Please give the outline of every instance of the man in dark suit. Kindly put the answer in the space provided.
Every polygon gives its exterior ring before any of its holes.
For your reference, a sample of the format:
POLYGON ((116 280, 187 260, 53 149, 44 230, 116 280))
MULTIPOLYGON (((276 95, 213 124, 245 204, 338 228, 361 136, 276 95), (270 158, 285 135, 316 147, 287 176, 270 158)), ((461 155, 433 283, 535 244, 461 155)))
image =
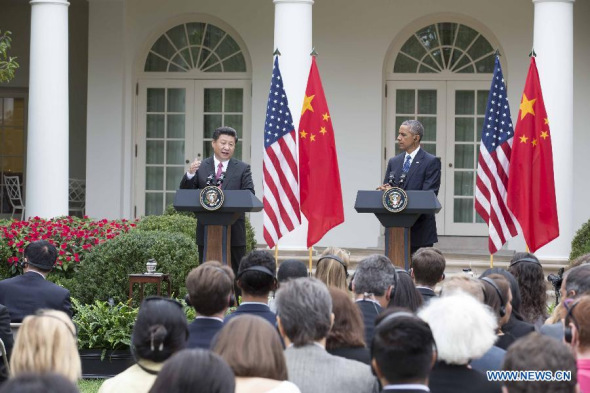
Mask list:
POLYGON ((190 303, 194 308, 197 314, 196 318, 189 326, 189 335, 186 348, 194 348, 209 349, 213 339, 223 326, 223 319, 229 307, 234 304, 233 291, 234 275, 232 269, 216 261, 211 261, 200 265, 189 273, 186 280, 186 286, 190 303))
POLYGON ((412 267, 410 273, 415 282, 416 288, 421 294, 425 304, 437 295, 434 291, 435 286, 445 278, 444 272, 446 265, 445 259, 441 251, 431 247, 424 247, 415 252, 412 257, 412 267))
POLYGON ((436 354, 434 350, 435 343, 431 329, 427 323, 411 313, 403 311, 393 313, 386 316, 378 323, 373 340, 371 344, 372 366, 383 387, 382 393, 386 392, 407 393, 421 393, 429 391, 428 384, 429 374, 436 360, 436 354))
MULTIPOLYGON (((10 326, 10 318, 8 310, 4 305, 0 304, 0 337, 5 347, 7 357, 9 360, 12 349, 14 343, 13 338, 12 332, 10 326)), ((0 362, 0 384, 8 378, 8 373, 4 366, 3 358, 0 362)))
MULTIPOLYGON (((441 163, 438 158, 428 153, 420 147, 420 143, 423 138, 424 130, 423 126, 418 120, 407 120, 401 124, 397 138, 398 146, 403 152, 389 160, 383 184, 379 189, 385 190, 393 186, 397 186, 405 190, 433 190, 437 196, 440 187, 441 169, 441 163)), ((434 215, 421 215, 411 229, 411 252, 414 253, 419 247, 430 247, 438 241, 434 215)))
MULTIPOLYGON (((214 130, 212 145, 214 152, 213 157, 206 158, 202 162, 197 159, 191 164, 189 170, 183 177, 180 184, 180 189, 203 189, 207 184, 212 177, 214 183, 225 174, 221 186, 222 190, 249 190, 254 194, 254 186, 251 173, 250 165, 236 159, 232 158, 238 141, 237 131, 230 127, 221 127, 214 130)), ((231 227, 231 261, 233 272, 236 276, 241 258, 246 254, 246 240, 245 215, 243 214, 231 227)), ((203 262, 204 238, 204 226, 197 222, 197 242, 200 262, 203 262)))
POLYGON ((53 309, 62 311, 71 316, 70 291, 46 280, 47 276, 52 269, 57 258, 57 249, 45 239, 30 243, 24 250, 23 275, 18 276, 0 281, 0 304, 5 305, 8 309, 12 323, 20 323, 27 316, 33 314, 40 309, 53 309))

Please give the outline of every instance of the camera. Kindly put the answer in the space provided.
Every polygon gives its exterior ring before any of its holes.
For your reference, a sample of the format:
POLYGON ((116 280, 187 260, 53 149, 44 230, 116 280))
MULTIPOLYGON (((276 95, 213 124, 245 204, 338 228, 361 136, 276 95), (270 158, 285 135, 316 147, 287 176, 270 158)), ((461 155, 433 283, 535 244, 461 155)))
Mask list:
POLYGON ((563 274, 565 269, 563 267, 559 269, 557 274, 550 274, 547 276, 547 280, 551 283, 554 289, 555 293, 556 300, 556 304, 559 303, 559 295, 563 280, 563 274))

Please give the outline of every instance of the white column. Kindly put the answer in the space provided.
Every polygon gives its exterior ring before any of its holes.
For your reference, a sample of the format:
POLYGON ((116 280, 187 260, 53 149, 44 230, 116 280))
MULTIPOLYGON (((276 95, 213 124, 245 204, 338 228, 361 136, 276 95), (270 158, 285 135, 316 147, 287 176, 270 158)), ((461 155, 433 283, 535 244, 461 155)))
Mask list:
POLYGON ((26 199, 26 217, 38 216, 48 218, 68 214, 69 139, 68 66, 68 9, 69 3, 65 0, 31 0, 30 70, 27 150, 26 199))
MULTIPOLYGON (((279 59, 281 73, 283 77, 283 81, 294 123, 295 129, 297 131, 311 63, 312 39, 312 12, 313 0, 273 0, 275 7, 274 49, 279 49, 281 55, 279 59)), ((302 225, 292 232, 280 239, 278 247, 282 249, 305 249, 307 236, 307 221, 302 213, 302 225)))
POLYGON ((569 255, 574 232, 573 223, 574 208, 573 203, 573 146, 574 142, 573 125, 573 14, 574 0, 533 0, 534 6, 534 49, 537 55, 536 60, 539 72, 543 96, 549 120, 553 151, 555 185, 560 231, 560 236, 536 253, 541 259, 567 259, 569 255))

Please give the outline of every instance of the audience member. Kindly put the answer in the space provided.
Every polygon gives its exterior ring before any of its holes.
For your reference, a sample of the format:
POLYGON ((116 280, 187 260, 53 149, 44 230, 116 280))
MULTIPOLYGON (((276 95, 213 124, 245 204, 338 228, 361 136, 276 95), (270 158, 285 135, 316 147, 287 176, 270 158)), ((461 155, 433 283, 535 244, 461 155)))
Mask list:
POLYGON ((39 240, 26 245, 24 252, 24 258, 22 265, 24 274, 0 281, 0 303, 9 309, 11 323, 20 323, 27 315, 31 315, 40 309, 51 309, 63 311, 71 317, 70 291, 46 280, 54 265, 57 258, 57 250, 52 244, 45 240, 39 240))
POLYGON ((414 282, 411 277, 410 273, 403 269, 396 269, 397 278, 396 284, 389 301, 388 307, 403 307, 415 312, 421 307, 424 302, 420 293, 416 288, 414 282))
POLYGON ((444 256, 441 251, 432 247, 419 248, 412 256, 412 267, 410 273, 415 282, 416 288, 420 293, 425 303, 428 303, 430 299, 436 296, 435 286, 445 278, 444 272, 446 267, 446 262, 444 256))
POLYGON ((506 333, 509 333, 517 339, 530 333, 536 330, 535 329, 534 325, 525 321, 523 317, 520 314, 521 299, 520 290, 516 278, 509 272, 501 268, 491 268, 483 272, 480 277, 486 277, 492 274, 501 274, 509 283, 512 296, 511 307, 512 305, 512 312, 507 323, 502 326, 502 330, 506 333))
POLYGON ((365 331, 365 342, 369 344, 372 340, 376 317, 387 307, 396 284, 397 278, 397 273, 391 261, 385 255, 374 254, 360 261, 357 267, 352 283, 352 289, 355 295, 356 304, 362 312, 365 331))
POLYGON ((498 274, 493 274, 491 275, 480 279, 483 285, 484 291, 484 303, 491 308, 496 316, 498 323, 498 327, 497 332, 498 338, 495 345, 505 350, 515 341, 515 338, 510 334, 503 331, 503 326, 509 320, 512 310, 511 301, 512 297, 508 281, 502 276, 498 274))
POLYGON ((534 254, 521 252, 517 252, 512 259, 508 271, 515 276, 518 282, 522 301, 520 312, 525 321, 533 324, 538 328, 542 326, 547 317, 546 306, 547 302, 546 285, 543 269, 541 264, 534 254))
POLYGON ((188 337, 187 321, 181 304, 174 300, 161 297, 152 296, 144 299, 140 307, 133 329, 131 341, 132 345, 132 353, 136 361, 134 365, 112 378, 105 380, 100 388, 99 393, 121 392, 132 393, 145 393, 149 391, 166 360, 178 351, 184 348, 188 337))
POLYGON ((289 259, 284 261, 279 264, 277 275, 278 285, 290 279, 297 278, 304 278, 309 276, 309 274, 306 265, 302 261, 293 259, 289 259))
POLYGON ((325 349, 326 338, 333 322, 332 305, 330 294, 325 284, 316 279, 306 279, 302 278, 289 281, 282 286, 277 293, 278 327, 287 347, 285 354, 289 376, 289 380, 296 384, 303 393, 327 393, 332 392, 351 393, 378 392, 378 383, 367 365, 337 356, 330 355, 325 349))
POLYGON ((293 383, 288 381, 287 367, 281 341, 276 329, 269 324, 261 317, 246 314, 231 320, 226 324, 215 341, 213 351, 221 356, 232 369, 236 378, 236 393, 300 393, 299 389, 293 383))
POLYGON ((231 268, 216 261, 209 261, 194 269, 187 275, 186 286, 190 303, 194 308, 197 315, 195 319, 189 326, 189 335, 186 347, 208 349, 214 336, 223 328, 223 319, 228 309, 235 301, 233 293, 234 275, 231 268))
POLYGON ((53 310, 37 310, 36 314, 25 317, 17 334, 10 363, 11 375, 18 376, 24 373, 55 373, 63 375, 75 384, 81 377, 81 361, 78 353, 77 344, 76 328, 68 315, 61 311, 53 310))
POLYGON ((232 393, 236 392, 234 375, 231 369, 223 359, 218 355, 210 351, 201 349, 185 349, 180 351, 169 359, 164 365, 148 393, 191 393, 195 392, 212 393, 232 393))
POLYGON ((371 347, 372 366, 383 387, 382 392, 420 393, 428 390, 428 380, 430 372, 436 360, 435 343, 431 330, 428 324, 411 313, 403 311, 396 311, 386 316, 378 322, 371 347))
POLYGON ((276 263, 272 254, 266 251, 258 250, 254 250, 244 257, 241 260, 238 272, 237 283, 242 292, 242 301, 239 307, 231 314, 225 317, 225 324, 231 319, 240 315, 247 314, 251 314, 259 316, 265 319, 275 326, 276 322, 276 317, 275 313, 271 311, 268 305, 269 293, 277 288, 277 281, 275 277, 276 263))
POLYGON ((534 332, 518 340, 508 349, 503 368, 509 371, 571 371, 571 380, 557 380, 553 381, 533 380, 510 380, 504 382, 505 393, 572 393, 577 392, 576 383, 577 378, 576 367, 576 362, 570 350, 562 343, 538 333, 534 332))
POLYGON ((48 373, 44 374, 36 373, 24 373, 11 379, 0 387, 0 393, 78 393, 79 391, 76 385, 62 375, 54 373, 48 373))
POLYGON ((484 374, 469 367, 470 359, 479 358, 491 348, 496 338, 497 321, 492 312, 473 297, 463 293, 456 293, 432 300, 429 304, 419 311, 418 315, 430 325, 437 347, 438 360, 430 374, 429 386, 432 393, 474 393, 501 392, 500 384, 488 381, 484 374))
POLYGON ((332 247, 327 247, 322 253, 317 261, 315 277, 325 283, 329 287, 334 287, 344 290, 348 290, 347 280, 348 276, 349 254, 347 251, 340 248, 332 247))
MULTIPOLYGON (((10 359, 10 357, 14 343, 12 332, 10 326, 10 316, 7 308, 0 304, 0 337, 5 347, 7 358, 10 359)), ((8 378, 8 370, 6 370, 3 360, 0 360, 0 383, 1 383, 8 378)))
POLYGON ((327 351, 333 355, 359 361, 369 365, 371 361, 370 354, 364 339, 364 328, 360 309, 356 307, 348 292, 334 287, 329 289, 332 300, 332 306, 334 317, 334 322, 327 337, 326 346, 327 351))
POLYGON ((565 341, 571 346, 576 358, 578 374, 577 372, 579 387, 582 392, 590 392, 590 295, 583 295, 576 299, 565 299, 564 304, 567 310, 567 313, 564 320, 565 329, 565 341))

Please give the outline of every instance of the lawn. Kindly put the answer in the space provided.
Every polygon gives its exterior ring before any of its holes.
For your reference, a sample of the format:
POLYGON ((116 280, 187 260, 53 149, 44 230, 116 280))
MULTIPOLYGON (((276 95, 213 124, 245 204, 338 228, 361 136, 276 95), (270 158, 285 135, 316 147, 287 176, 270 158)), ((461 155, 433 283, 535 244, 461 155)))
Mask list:
POLYGON ((104 380, 102 379, 84 379, 79 382, 78 386, 81 393, 97 393, 101 385, 104 380))

